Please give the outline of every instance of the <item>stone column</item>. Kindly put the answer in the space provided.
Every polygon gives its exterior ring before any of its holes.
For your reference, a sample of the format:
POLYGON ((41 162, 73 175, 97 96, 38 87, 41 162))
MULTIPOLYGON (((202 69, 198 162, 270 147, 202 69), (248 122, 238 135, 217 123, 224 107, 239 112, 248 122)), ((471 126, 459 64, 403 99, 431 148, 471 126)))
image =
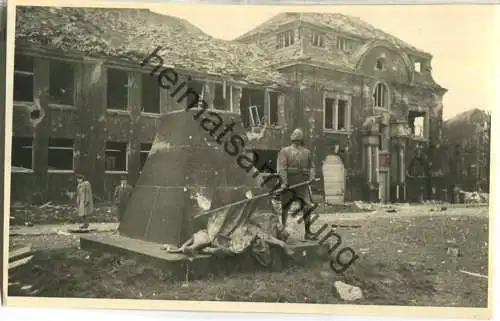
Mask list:
POLYGON ((240 107, 241 100, 242 94, 242 87, 236 86, 231 86, 231 95, 233 112, 240 114, 241 114, 240 107))
POLYGON ((270 124, 270 118, 271 114, 270 109, 270 92, 266 87, 264 95, 264 119, 266 124, 270 124))
POLYGON ((281 93, 278 96, 278 125, 280 125, 281 126, 286 124, 286 120, 285 101, 285 94, 281 93))
POLYGON ((363 151, 366 156, 366 168, 365 174, 366 180, 366 189, 367 193, 366 198, 370 201, 374 201, 377 197, 375 194, 377 193, 377 189, 372 188, 378 181, 378 155, 377 136, 373 135, 369 133, 365 133, 362 141, 363 145, 363 151))

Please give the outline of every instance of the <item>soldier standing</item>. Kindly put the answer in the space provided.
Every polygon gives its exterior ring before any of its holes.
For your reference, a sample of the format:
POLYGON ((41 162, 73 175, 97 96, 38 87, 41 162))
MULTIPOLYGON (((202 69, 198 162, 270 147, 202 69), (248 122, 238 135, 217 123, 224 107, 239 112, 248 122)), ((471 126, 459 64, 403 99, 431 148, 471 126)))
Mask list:
POLYGON ((310 229, 312 224, 310 214, 315 207, 312 201, 309 184, 306 184, 289 190, 287 186, 294 185, 305 182, 313 182, 315 175, 315 171, 311 151, 304 146, 304 137, 303 132, 299 129, 295 129, 291 135, 292 144, 284 148, 279 151, 277 169, 282 181, 282 192, 280 196, 282 209, 282 224, 286 227, 288 213, 294 200, 299 200, 302 208, 305 228, 305 240, 314 240, 315 238, 310 229))

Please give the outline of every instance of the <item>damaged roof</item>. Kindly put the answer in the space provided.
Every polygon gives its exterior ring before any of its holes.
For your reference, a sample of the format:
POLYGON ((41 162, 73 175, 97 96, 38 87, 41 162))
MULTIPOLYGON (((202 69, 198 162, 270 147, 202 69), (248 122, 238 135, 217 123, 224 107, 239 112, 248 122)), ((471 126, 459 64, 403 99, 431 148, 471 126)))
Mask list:
POLYGON ((281 74, 270 67, 271 61, 263 50, 255 45, 221 40, 210 36, 183 19, 159 14, 145 9, 58 7, 18 6, 16 16, 16 43, 45 45, 68 52, 81 52, 90 56, 104 56, 124 59, 137 64, 159 46, 163 47, 160 53, 164 59, 164 64, 202 73, 212 73, 224 75, 253 84, 262 85, 277 85, 286 86, 286 80, 281 74))
POLYGON ((337 13, 303 12, 287 12, 276 15, 259 26, 239 37, 235 40, 241 40, 249 38, 275 30, 279 29, 281 26, 294 21, 300 21, 319 26, 333 29, 354 37, 367 40, 374 39, 389 42, 397 48, 409 50, 427 56, 431 55, 419 49, 390 34, 383 31, 364 21, 359 18, 337 13))

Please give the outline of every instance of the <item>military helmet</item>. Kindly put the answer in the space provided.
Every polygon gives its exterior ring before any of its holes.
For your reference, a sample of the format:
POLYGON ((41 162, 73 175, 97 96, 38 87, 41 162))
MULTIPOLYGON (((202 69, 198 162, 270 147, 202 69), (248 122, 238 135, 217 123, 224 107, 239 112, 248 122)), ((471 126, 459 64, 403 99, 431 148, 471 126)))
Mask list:
POLYGON ((291 135, 291 140, 292 142, 297 141, 303 141, 304 137, 302 130, 297 128, 297 129, 294 130, 291 135))

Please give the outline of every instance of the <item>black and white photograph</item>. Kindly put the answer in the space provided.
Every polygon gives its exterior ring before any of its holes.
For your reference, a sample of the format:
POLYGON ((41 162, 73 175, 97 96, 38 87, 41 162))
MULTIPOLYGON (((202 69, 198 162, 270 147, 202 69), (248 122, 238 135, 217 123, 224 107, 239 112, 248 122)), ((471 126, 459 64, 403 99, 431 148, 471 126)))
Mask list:
POLYGON ((84 308, 96 305, 134 309, 164 301, 172 309, 204 311, 331 313, 349 309, 361 314, 369 308, 379 314, 427 315, 441 311, 442 316, 489 317, 491 305, 490 236, 490 160, 492 111, 495 105, 496 63, 495 5, 369 5, 277 6, 193 4, 56 2, 42 5, 25 1, 8 1, 5 169, 5 233, 7 256, 6 305, 59 305, 57 299, 83 299, 70 304, 84 308))

